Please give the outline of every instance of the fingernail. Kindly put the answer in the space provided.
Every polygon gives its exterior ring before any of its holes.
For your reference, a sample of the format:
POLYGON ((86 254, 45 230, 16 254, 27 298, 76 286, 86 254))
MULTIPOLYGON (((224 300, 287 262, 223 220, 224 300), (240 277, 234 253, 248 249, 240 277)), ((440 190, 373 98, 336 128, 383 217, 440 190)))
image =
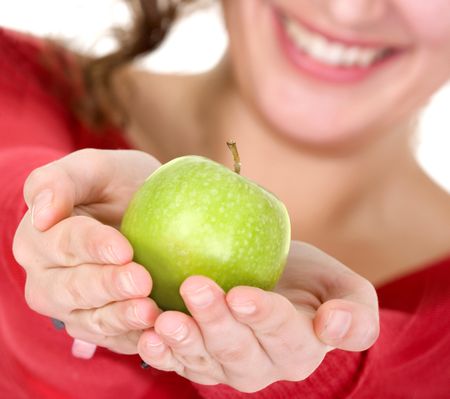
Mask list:
POLYGON ((155 335, 150 335, 152 336, 148 337, 145 343, 145 346, 147 350, 153 353, 160 353, 164 351, 165 347, 165 346, 163 342, 159 337, 155 335))
POLYGON ((209 285, 205 285, 198 288, 191 291, 191 290, 185 292, 190 303, 198 307, 205 307, 211 304, 214 299, 214 295, 209 285))
POLYGON ((351 325, 352 316, 350 312, 336 309, 336 310, 331 311, 325 324, 325 327, 322 333, 324 339, 333 341, 342 339, 347 333, 351 325))
POLYGON ((72 355, 75 357, 83 359, 88 359, 92 358, 96 350, 97 345, 82 340, 76 339, 74 339, 72 346, 72 355))
POLYGON ((35 225, 35 221, 38 216, 45 210, 49 208, 51 206, 53 197, 53 193, 50 189, 46 189, 39 193, 34 200, 32 205, 31 214, 31 218, 33 226, 35 225))
POLYGON ((119 277, 119 279, 121 286, 122 291, 127 295, 132 296, 138 295, 141 293, 140 292, 133 278, 132 274, 128 271, 129 272, 122 272, 119 277))
POLYGON ((164 332, 164 335, 166 335, 170 338, 175 340, 176 341, 182 341, 187 336, 188 332, 188 330, 185 324, 181 323, 182 324, 177 325, 171 330, 164 332))
POLYGON ((234 312, 246 315, 250 315, 256 311, 256 306, 254 302, 252 301, 246 301, 244 302, 235 302, 229 303, 230 306, 234 312))

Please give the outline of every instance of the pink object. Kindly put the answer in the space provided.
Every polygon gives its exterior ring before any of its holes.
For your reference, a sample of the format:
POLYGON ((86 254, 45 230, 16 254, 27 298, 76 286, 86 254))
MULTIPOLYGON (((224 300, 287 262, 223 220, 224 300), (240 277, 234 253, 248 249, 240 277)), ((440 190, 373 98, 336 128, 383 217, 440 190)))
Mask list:
POLYGON ((75 357, 82 359, 91 359, 95 353, 97 347, 96 345, 82 340, 76 339, 74 339, 72 346, 72 355, 75 357))

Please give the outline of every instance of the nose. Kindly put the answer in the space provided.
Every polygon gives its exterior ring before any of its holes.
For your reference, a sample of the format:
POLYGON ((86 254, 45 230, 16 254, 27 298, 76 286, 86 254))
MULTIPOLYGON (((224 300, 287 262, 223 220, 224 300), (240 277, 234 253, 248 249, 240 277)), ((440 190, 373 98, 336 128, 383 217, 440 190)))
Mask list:
POLYGON ((329 15, 330 20, 344 26, 353 27, 353 28, 367 25, 367 23, 374 22, 380 19, 384 14, 386 10, 386 2, 390 0, 323 0, 321 3, 323 10, 329 15))

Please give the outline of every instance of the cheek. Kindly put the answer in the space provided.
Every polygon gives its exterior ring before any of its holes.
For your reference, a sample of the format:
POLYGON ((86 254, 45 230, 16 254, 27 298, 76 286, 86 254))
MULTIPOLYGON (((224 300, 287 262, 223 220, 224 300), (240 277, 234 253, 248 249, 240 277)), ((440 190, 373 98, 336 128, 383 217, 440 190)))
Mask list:
POLYGON ((411 36, 415 39, 422 74, 428 76, 429 89, 437 89, 450 79, 450 0, 419 1, 401 0, 397 0, 399 15, 404 17, 405 25, 409 27, 411 36))
POLYGON ((420 0, 416 1, 406 0, 396 0, 395 2, 400 15, 404 18, 405 23, 410 29, 412 34, 420 40, 429 44, 442 46, 440 45, 446 44, 450 47, 450 0, 420 0))

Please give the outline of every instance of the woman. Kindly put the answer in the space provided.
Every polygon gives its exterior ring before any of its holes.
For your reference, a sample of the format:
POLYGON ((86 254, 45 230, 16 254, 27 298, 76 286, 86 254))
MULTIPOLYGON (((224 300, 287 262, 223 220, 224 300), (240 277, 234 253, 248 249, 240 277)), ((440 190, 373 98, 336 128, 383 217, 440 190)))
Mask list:
MULTIPOLYGON (((122 59, 154 47, 163 35, 168 20, 155 18, 155 2, 142 1, 142 26, 142 35, 119 54, 87 67, 86 96, 59 84, 60 92, 77 101, 76 111, 90 121, 125 122, 124 135, 130 146, 143 151, 83 151, 63 156, 82 147, 128 148, 113 130, 99 136, 70 119, 54 97, 34 102, 35 117, 46 127, 23 133, 15 109, 14 137, 4 137, 5 197, 6 233, 11 245, 13 228, 23 216, 14 241, 14 258, 26 269, 26 276, 13 267, 11 257, 2 262, 8 278, 2 283, 3 351, 8 372, 4 392, 39 397, 209 397, 214 398, 247 396, 243 392, 254 392, 255 397, 445 397, 449 374, 436 366, 448 364, 449 337, 441 332, 447 324, 450 208, 448 197, 418 168, 409 145, 417 112, 432 94, 450 78, 450 7, 445 0, 413 5, 402 0, 348 1, 222 1, 230 40, 229 51, 217 68, 201 76, 155 76, 126 63, 122 59), (225 295, 211 280, 195 275, 179 288, 193 317, 159 310, 147 296, 151 289, 151 277, 132 260, 132 249, 112 225, 117 227, 130 196, 159 163, 146 152, 163 162, 180 155, 196 153, 229 164, 225 142, 230 136, 238 141, 245 175, 274 192, 286 205, 291 216, 293 242, 286 270, 274 294, 239 286, 225 295), (62 319, 69 335, 78 339, 73 350, 80 357, 83 340, 100 346, 90 361, 70 357, 70 337, 51 330, 50 322, 42 315, 62 319), (153 369, 137 370, 135 356, 126 357, 103 350, 102 346, 123 354, 139 354, 153 369), (366 353, 378 334, 376 299, 369 281, 379 288, 381 337, 366 353), (24 189, 27 213, 19 200, 20 187, 31 170, 45 163, 28 177, 24 189), (341 263, 297 240, 309 242, 343 262, 352 272, 341 263), (39 339, 38 346, 28 335, 27 325, 39 339), (23 298, 23 282, 27 304, 41 315, 28 311, 23 298), (11 167, 20 156, 20 166, 11 167)), ((46 84, 59 78, 46 75, 46 84)))

